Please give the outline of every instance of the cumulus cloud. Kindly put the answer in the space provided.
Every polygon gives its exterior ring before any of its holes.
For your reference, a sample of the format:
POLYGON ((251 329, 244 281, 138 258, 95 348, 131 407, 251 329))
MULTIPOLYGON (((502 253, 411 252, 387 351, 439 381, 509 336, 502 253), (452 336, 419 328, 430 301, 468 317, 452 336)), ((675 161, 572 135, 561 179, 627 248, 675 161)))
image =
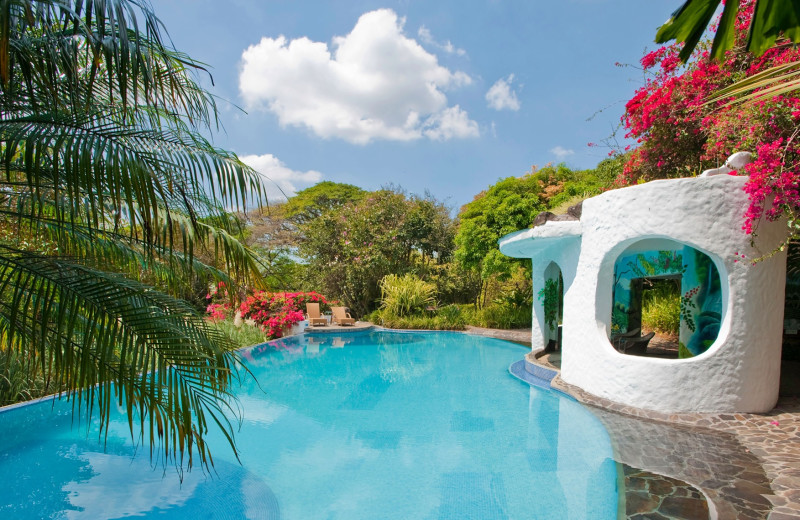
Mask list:
POLYGON ((499 111, 506 109, 514 111, 518 111, 521 106, 516 93, 511 87, 514 78, 514 74, 510 74, 507 78, 502 78, 496 81, 488 91, 485 96, 489 107, 499 111))
POLYGON ((325 43, 312 41, 305 37, 289 41, 284 37, 272 38, 266 37, 243 52, 239 86, 246 108, 267 110, 275 114, 282 125, 305 127, 324 138, 339 138, 363 145, 377 139, 407 141, 426 136, 434 140, 478 136, 477 126, 461 108, 448 106, 446 90, 471 83, 471 78, 463 72, 450 70, 440 65, 435 55, 429 53, 416 41, 403 34, 403 21, 391 9, 381 9, 363 14, 348 35, 334 38, 330 47, 325 43))
POLYGON ((454 54, 460 56, 465 56, 467 52, 463 49, 457 48, 448 40, 443 43, 436 41, 433 37, 429 29, 423 25, 418 29, 418 36, 422 42, 441 50, 449 54, 454 54))
POLYGON ((270 154, 250 155, 239 157, 243 162, 258 171, 266 180, 264 184, 269 200, 278 200, 293 196, 298 190, 298 185, 305 185, 301 188, 317 183, 322 179, 322 174, 314 170, 303 172, 292 170, 276 157, 270 154))
POLYGON ((470 120, 466 112, 456 105, 430 117, 424 125, 423 134, 433 140, 448 140, 452 138, 465 138, 477 136, 479 133, 478 123, 470 120))
POLYGON ((551 149, 550 152, 554 154, 557 158, 561 160, 575 153, 573 149, 566 149, 559 145, 551 149))

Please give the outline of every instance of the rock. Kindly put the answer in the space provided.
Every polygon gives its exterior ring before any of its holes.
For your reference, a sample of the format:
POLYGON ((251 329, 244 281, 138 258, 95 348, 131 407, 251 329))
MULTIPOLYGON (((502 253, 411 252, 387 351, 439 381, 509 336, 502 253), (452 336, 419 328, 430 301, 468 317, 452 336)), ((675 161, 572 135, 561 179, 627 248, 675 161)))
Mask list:
POLYGON ((725 164, 725 165, 734 170, 738 170, 742 168, 746 165, 752 162, 752 153, 745 151, 741 151, 733 154, 729 157, 725 164))
POLYGON ((573 216, 576 220, 580 220, 582 213, 582 206, 583 200, 575 205, 572 206, 568 208, 567 213, 569 215, 573 216))
POLYGON ((580 210, 578 210, 578 217, 569 212, 576 206, 572 206, 568 211, 568 213, 561 215, 557 215, 553 213, 548 211, 540 212, 536 217, 533 222, 532 227, 543 225, 548 222, 553 221, 555 222, 560 221, 575 221, 579 220, 580 216, 580 210))
POLYGON ((706 177, 723 174, 727 174, 733 171, 732 169, 726 166, 721 166, 721 167, 713 169, 706 170, 701 173, 698 177, 706 177))
POLYGON ((556 216, 551 212, 545 211, 539 213, 535 218, 533 222, 533 227, 539 226, 545 224, 549 220, 556 216))

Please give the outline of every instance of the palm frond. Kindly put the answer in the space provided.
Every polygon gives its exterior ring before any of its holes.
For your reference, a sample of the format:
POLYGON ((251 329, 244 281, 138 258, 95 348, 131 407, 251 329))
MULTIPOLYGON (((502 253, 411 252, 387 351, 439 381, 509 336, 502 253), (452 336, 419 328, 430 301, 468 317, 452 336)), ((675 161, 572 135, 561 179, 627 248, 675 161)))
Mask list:
MULTIPOLYGON (((745 49, 759 56, 773 46, 779 38, 783 37, 800 44, 800 3, 795 0, 757 0, 750 23, 745 49)), ((665 43, 673 39, 684 44, 679 56, 683 62, 688 61, 718 8, 722 0, 687 0, 673 13, 668 21, 659 28, 655 39, 656 43, 665 43)), ((711 59, 723 59, 724 53, 735 46, 735 25, 740 5, 740 0, 726 0, 711 50, 711 59)))
POLYGON ((226 436, 232 439, 230 422, 227 414, 231 413, 229 387, 237 372, 238 357, 231 353, 235 345, 226 337, 208 325, 191 307, 152 288, 118 275, 100 271, 63 259, 10 250, 3 248, 0 263, 0 334, 4 349, 32 352, 42 367, 49 366, 57 378, 54 382, 90 414, 96 402, 101 429, 106 426, 112 401, 127 410, 131 434, 135 433, 133 418, 138 416, 140 432, 149 431, 149 445, 162 444, 164 459, 180 463, 185 455, 192 464, 193 446, 204 465, 210 461, 203 436, 207 432, 209 420, 222 425, 226 436))
POLYGON ((800 89, 800 62, 791 62, 770 67, 756 74, 738 81, 716 92, 713 97, 709 98, 705 104, 713 104, 728 101, 721 106, 728 106, 732 104, 742 103, 746 104, 756 102, 766 97, 770 98, 790 93, 800 89))

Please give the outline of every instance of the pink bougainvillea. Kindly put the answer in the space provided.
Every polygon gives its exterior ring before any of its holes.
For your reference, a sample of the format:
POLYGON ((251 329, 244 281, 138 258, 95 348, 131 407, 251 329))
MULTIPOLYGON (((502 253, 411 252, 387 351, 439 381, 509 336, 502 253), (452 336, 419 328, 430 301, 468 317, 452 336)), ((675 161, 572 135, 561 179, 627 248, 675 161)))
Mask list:
MULTIPOLYGON (((306 303, 317 302, 322 310, 337 302, 327 300, 323 295, 316 292, 278 292, 256 291, 248 296, 237 308, 244 320, 251 320, 264 331, 268 339, 281 338, 287 329, 305 319, 306 303)), ((207 318, 214 321, 227 319, 232 317, 232 309, 228 292, 223 281, 211 288, 206 296, 209 303, 206 309, 207 318)))
POLYGON ((744 44, 754 4, 753 0, 743 0, 737 20, 737 45, 720 61, 711 61, 708 56, 708 45, 700 45, 691 62, 682 67, 677 57, 680 47, 676 44, 658 48, 641 58, 641 66, 650 76, 628 103, 622 121, 627 137, 635 139, 640 145, 629 154, 623 173, 616 180, 621 186, 658 178, 683 177, 722 165, 728 156, 737 151, 746 150, 755 153, 755 161, 739 173, 751 176, 745 188, 750 201, 742 227, 748 234, 754 234, 760 218, 775 219, 785 215, 794 217, 800 214, 800 195, 798 191, 800 155, 800 144, 795 134, 800 126, 800 98, 795 94, 765 97, 747 105, 728 104, 729 100, 707 103, 719 89, 776 65, 800 61, 800 49, 780 43, 758 58, 744 51, 744 44))
POLYGON ((321 294, 314 292, 294 292, 272 293, 264 291, 258 291, 248 297, 240 304, 239 309, 243 319, 252 319, 266 334, 269 339, 281 337, 288 328, 305 319, 304 312, 307 303, 317 302, 322 309, 334 302, 330 302, 321 294))

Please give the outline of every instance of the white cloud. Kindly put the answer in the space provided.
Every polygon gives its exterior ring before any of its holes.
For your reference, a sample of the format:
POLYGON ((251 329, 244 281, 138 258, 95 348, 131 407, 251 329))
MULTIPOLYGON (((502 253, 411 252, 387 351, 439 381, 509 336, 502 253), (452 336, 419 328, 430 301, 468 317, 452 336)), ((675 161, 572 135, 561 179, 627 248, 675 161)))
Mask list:
POLYGON ((478 123, 470 120, 466 112, 456 105, 430 117, 424 125, 425 129, 423 131, 424 135, 434 140, 447 140, 453 138, 462 138, 477 137, 479 133, 478 123))
POLYGON ((511 89, 511 84, 514 79, 514 74, 510 74, 507 78, 498 79, 487 92, 485 97, 488 102, 489 107, 499 111, 505 109, 516 111, 520 110, 520 104, 516 92, 511 89))
POLYGON ((325 43, 312 41, 305 37, 289 41, 283 36, 274 39, 266 37, 243 52, 239 86, 246 106, 251 109, 263 109, 275 113, 282 125, 307 127, 323 138, 340 138, 353 143, 364 144, 377 139, 407 141, 427 136, 433 139, 475 136, 477 125, 464 111, 456 107, 448 107, 445 90, 472 83, 471 78, 463 72, 454 72, 438 64, 436 56, 427 52, 418 42, 403 35, 403 21, 391 9, 380 9, 362 15, 351 32, 347 36, 333 38, 331 48, 325 43), (461 125, 445 129, 441 124, 461 125))
POLYGON ((430 45, 443 51, 449 54, 455 54, 459 56, 465 56, 467 52, 463 49, 457 48, 448 40, 443 43, 436 41, 433 37, 429 29, 423 25, 418 29, 418 36, 423 43, 430 45))
POLYGON ((239 157, 242 161, 260 173, 266 180, 264 184, 270 200, 284 199, 293 196, 298 190, 299 183, 307 186, 319 182, 322 178, 322 174, 314 170, 303 172, 292 170, 276 157, 270 154, 250 155, 239 157))
POLYGON ((571 149, 566 149, 561 146, 556 146, 549 151, 554 154, 558 159, 562 160, 568 156, 573 155, 575 152, 571 149))

